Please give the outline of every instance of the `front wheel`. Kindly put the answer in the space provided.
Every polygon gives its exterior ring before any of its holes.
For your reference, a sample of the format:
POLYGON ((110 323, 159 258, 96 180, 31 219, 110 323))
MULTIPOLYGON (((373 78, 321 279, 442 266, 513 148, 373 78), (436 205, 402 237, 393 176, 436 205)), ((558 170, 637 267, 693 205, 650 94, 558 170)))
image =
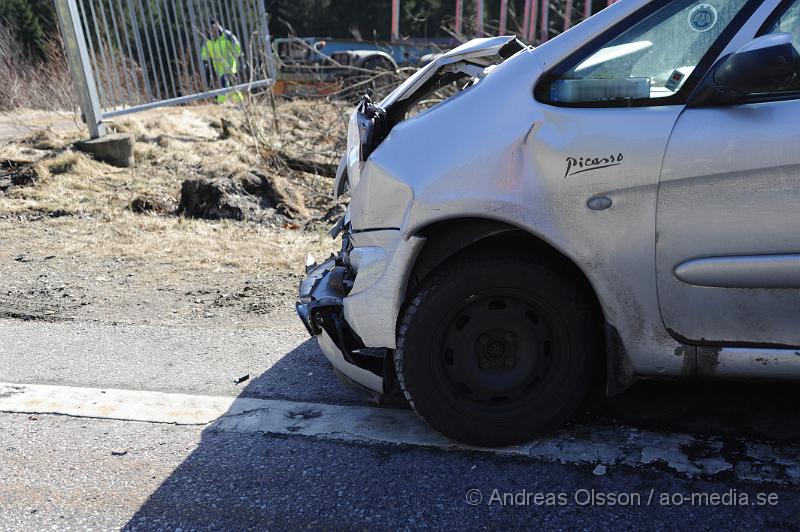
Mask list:
POLYGON ((572 278, 560 272, 555 266, 526 255, 496 257, 465 257, 440 270, 420 286, 402 314, 395 360, 399 381, 406 397, 423 419, 447 436, 466 443, 483 446, 502 446, 526 441, 561 424, 576 411, 590 390, 597 366, 597 328, 591 305, 572 278))

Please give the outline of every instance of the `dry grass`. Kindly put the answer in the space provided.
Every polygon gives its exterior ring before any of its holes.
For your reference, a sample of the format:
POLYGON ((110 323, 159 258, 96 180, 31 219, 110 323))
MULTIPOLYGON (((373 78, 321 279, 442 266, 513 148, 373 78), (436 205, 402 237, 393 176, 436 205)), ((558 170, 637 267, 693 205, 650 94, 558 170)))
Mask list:
POLYGON ((225 122, 225 129, 231 136, 236 137, 249 144, 257 151, 270 153, 280 152, 309 163, 337 165, 346 147, 347 124, 352 107, 346 103, 321 99, 298 99, 279 102, 274 113, 269 105, 260 98, 252 98, 244 101, 239 108, 238 120, 242 125, 238 128, 225 122))
MULTIPOLYGON (((14 187, 0 197, 0 226, 7 226, 2 233, 20 239, 24 233, 33 233, 32 246, 50 247, 53 255, 74 257, 78 261, 100 261, 106 258, 137 259, 147 263, 168 263, 186 271, 194 270, 208 272, 231 268, 243 273, 275 269, 301 271, 308 251, 326 257, 336 246, 319 225, 307 231, 245 222, 184 219, 171 214, 162 216, 137 214, 130 211, 131 201, 140 196, 166 198, 176 205, 182 180, 198 176, 221 177, 256 168, 262 163, 246 136, 231 135, 221 139, 221 120, 236 122, 236 110, 215 106, 197 106, 188 108, 163 109, 120 120, 114 127, 137 135, 136 168, 120 169, 104 164, 71 149, 72 136, 50 131, 42 131, 16 142, 0 147, 0 159, 23 160, 35 165, 39 178, 34 186, 14 187), (35 234, 57 232, 58 239, 36 242, 35 234)), ((330 188, 331 180, 307 175, 304 179, 306 184, 318 181, 317 193, 324 196, 330 188)))
POLYGON ((50 175, 75 174, 87 175, 91 172, 92 166, 86 157, 74 152, 67 152, 52 159, 44 161, 41 165, 48 171, 50 175))
POLYGON ((257 157, 249 154, 249 148, 235 141, 217 141, 218 132, 211 126, 215 118, 190 110, 171 109, 148 113, 121 121, 117 127, 121 130, 130 131, 137 136, 136 153, 137 167, 133 169, 119 169, 96 161, 89 156, 71 149, 71 144, 78 137, 45 130, 0 148, 0 159, 23 160, 36 163, 40 169, 41 182, 36 186, 14 189, 10 194, 0 197, 0 213, 53 212, 97 216, 112 219, 127 209, 133 199, 139 195, 169 196, 176 199, 182 181, 195 174, 221 176, 256 163, 257 157))
POLYGON ((47 45, 46 60, 35 62, 26 55, 22 46, 8 27, 0 23, 0 97, 0 110, 33 109, 56 110, 67 110, 75 108, 76 104, 72 82, 68 72, 61 44, 55 37, 47 45))
POLYGON ((97 214, 110 215, 116 204, 115 198, 119 198, 125 194, 116 188, 127 181, 121 178, 123 173, 100 164, 82 154, 68 150, 52 157, 43 158, 34 163, 39 179, 37 185, 32 187, 20 187, 7 194, 0 197, 0 213, 7 214, 40 213, 97 214))
POLYGON ((74 136, 70 136, 57 133, 50 128, 44 128, 33 133, 26 138, 22 139, 21 145, 29 145, 33 150, 48 151, 54 151, 61 150, 68 146, 73 141, 78 139, 74 136))
POLYGON ((301 272, 308 252, 318 258, 325 257, 333 250, 334 243, 323 230, 312 232, 273 228, 240 222, 195 220, 176 217, 164 217, 123 212, 114 220, 85 218, 44 218, 21 229, 19 221, 0 221, 0 229, 4 234, 28 240, 26 248, 31 254, 66 256, 79 265, 89 262, 98 263, 108 259, 122 259, 152 265, 167 265, 184 274, 233 270, 242 275, 277 270, 301 272), (36 235, 58 234, 56 239, 43 240, 36 235))

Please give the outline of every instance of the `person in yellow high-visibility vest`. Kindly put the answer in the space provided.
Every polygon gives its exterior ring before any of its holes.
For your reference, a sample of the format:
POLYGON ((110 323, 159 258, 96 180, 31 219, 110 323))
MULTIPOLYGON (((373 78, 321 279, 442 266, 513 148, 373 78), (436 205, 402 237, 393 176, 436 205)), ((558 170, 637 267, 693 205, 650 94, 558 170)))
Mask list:
MULTIPOLYGON (((219 81, 220 88, 232 86, 237 84, 236 78, 239 71, 239 59, 242 54, 241 44, 235 35, 221 26, 217 20, 211 19, 210 36, 206 41, 201 51, 201 56, 206 65, 208 71, 213 73, 219 81)), ((244 96, 237 90, 230 96, 233 101, 241 101, 244 96)), ((217 96, 217 103, 224 103, 227 98, 225 94, 217 96)))

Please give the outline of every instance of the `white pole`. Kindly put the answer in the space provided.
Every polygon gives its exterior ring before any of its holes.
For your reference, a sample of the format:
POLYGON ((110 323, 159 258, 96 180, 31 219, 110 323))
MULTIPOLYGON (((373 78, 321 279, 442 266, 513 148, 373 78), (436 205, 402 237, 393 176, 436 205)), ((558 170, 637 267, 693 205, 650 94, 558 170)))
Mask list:
POLYGON ((55 7, 62 34, 69 68, 78 97, 81 109, 92 139, 100 138, 106 135, 105 127, 102 123, 103 116, 91 63, 89 58, 85 36, 79 17, 78 7, 75 0, 56 0, 55 7))

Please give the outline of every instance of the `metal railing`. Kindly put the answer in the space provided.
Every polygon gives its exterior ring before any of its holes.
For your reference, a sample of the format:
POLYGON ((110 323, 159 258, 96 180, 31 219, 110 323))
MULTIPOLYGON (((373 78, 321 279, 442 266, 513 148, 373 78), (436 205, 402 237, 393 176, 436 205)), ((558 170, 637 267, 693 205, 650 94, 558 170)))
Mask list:
POLYGON ((264 0, 54 0, 71 71, 83 114, 93 139, 105 135, 103 121, 114 117, 155 108, 252 90, 272 84, 276 77, 264 0))

